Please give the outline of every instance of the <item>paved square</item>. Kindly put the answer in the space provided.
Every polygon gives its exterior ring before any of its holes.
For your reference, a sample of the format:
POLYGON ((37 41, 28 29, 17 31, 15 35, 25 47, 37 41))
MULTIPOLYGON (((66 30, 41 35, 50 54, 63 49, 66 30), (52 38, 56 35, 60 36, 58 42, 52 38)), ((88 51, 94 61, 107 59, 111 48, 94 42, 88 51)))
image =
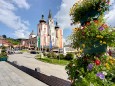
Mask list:
POLYGON ((0 62, 0 86, 47 86, 47 85, 40 81, 32 77, 18 69, 14 67, 6 62, 0 62))

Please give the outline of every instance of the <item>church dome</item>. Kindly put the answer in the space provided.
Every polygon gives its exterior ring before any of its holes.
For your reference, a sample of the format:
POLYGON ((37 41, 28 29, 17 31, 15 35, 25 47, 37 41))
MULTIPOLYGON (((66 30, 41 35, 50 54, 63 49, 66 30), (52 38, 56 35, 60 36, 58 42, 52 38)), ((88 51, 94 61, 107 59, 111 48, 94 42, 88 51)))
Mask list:
POLYGON ((33 30, 32 31, 30 35, 30 39, 31 38, 37 37, 36 36, 33 30))

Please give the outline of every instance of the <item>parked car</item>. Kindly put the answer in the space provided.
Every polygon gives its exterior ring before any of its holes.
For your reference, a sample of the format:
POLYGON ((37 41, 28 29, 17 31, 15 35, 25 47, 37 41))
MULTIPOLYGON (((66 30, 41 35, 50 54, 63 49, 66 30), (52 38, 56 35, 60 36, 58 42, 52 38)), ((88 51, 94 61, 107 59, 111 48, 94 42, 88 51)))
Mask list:
POLYGON ((14 51, 8 50, 7 53, 10 54, 14 54, 14 51))
POLYGON ((19 51, 14 51, 15 54, 23 54, 23 52, 22 52, 18 50, 19 51))
POLYGON ((32 54, 36 54, 37 52, 33 50, 29 52, 32 54))

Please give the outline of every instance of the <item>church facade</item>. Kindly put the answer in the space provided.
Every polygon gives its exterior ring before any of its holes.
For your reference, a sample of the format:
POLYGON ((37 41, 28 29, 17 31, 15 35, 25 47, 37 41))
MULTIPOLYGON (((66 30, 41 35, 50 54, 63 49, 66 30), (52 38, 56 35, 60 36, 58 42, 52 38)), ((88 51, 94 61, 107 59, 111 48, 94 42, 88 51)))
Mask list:
POLYGON ((55 25, 53 18, 52 17, 51 11, 49 11, 48 20, 49 21, 45 21, 44 19, 44 15, 42 15, 42 17, 37 26, 37 34, 36 36, 32 30, 32 32, 29 36, 29 39, 24 40, 23 39, 21 45, 24 46, 22 45, 26 45, 26 47, 30 48, 32 47, 43 51, 43 50, 58 49, 62 49, 63 47, 63 30, 59 27, 57 21, 55 25))
POLYGON ((41 49, 47 48, 51 48, 49 47, 52 46, 52 48, 61 48, 59 49, 63 48, 63 33, 62 29, 58 26, 57 21, 55 26, 54 21, 51 14, 51 10, 50 12, 49 10, 48 21, 47 23, 44 19, 44 17, 42 14, 42 18, 39 22, 38 27, 38 35, 37 33, 39 39, 40 37, 40 39, 41 40, 37 41, 41 43, 38 43, 38 47, 41 49))

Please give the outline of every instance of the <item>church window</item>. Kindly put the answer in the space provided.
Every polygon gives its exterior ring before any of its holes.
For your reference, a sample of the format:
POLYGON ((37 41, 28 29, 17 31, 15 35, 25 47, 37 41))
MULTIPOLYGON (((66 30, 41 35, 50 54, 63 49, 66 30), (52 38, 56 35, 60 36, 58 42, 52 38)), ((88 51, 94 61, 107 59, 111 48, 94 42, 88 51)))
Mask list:
POLYGON ((46 28, 44 28, 44 33, 46 33, 46 28))
POLYGON ((54 42, 54 38, 53 37, 52 42, 54 42))
POLYGON ((39 34, 40 32, 40 27, 39 29, 39 34))

